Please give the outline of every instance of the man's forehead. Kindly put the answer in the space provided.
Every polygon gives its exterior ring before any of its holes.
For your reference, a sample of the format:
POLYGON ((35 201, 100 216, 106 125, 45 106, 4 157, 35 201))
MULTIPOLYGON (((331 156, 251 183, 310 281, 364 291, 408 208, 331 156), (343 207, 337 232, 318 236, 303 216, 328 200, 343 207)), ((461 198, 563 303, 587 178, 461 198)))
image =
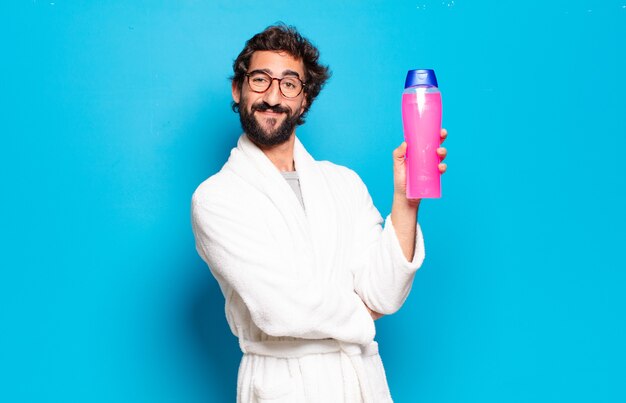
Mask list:
POLYGON ((297 59, 288 53, 283 51, 255 51, 251 57, 248 71, 260 70, 275 76, 293 75, 297 75, 302 78, 304 75, 304 66, 301 59, 297 59))

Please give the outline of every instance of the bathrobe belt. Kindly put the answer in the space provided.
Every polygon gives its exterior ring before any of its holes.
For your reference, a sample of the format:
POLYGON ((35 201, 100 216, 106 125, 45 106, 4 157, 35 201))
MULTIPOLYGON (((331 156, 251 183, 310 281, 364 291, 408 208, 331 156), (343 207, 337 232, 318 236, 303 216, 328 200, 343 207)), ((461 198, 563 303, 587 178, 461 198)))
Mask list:
MULTIPOLYGON (((366 346, 352 343, 341 342, 334 339, 311 340, 312 339, 290 340, 249 341, 239 337, 239 344, 241 349, 244 354, 253 354, 278 358, 300 358, 307 355, 313 354, 340 353, 348 357, 350 363, 356 372, 362 399, 364 403, 372 403, 372 397, 371 388, 363 362, 363 357, 368 357, 378 354, 378 343, 375 341, 366 346)), ((342 359, 342 366, 346 362, 342 359)))

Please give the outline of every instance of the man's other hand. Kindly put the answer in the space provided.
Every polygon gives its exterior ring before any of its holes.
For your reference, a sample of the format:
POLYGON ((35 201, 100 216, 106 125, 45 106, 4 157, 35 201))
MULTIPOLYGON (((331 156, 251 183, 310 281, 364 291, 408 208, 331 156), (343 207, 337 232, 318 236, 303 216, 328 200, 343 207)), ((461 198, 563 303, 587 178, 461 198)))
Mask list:
POLYGON ((379 313, 372 310, 366 305, 364 304, 370 315, 374 321, 384 316, 384 315, 379 313))

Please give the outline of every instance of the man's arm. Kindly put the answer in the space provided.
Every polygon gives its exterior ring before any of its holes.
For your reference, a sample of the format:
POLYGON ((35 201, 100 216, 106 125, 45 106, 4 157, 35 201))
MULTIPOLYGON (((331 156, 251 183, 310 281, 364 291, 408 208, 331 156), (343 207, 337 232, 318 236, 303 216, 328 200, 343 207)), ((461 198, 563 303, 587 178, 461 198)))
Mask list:
MULTIPOLYGON (((406 195, 394 193, 391 215, 391 219, 394 226, 395 232, 404 255, 407 261, 412 261, 414 256, 415 248, 416 227, 418 210, 421 199, 413 200, 406 199, 406 195)), ((394 160, 395 158, 395 150, 394 152, 394 160)))
MULTIPOLYGON (((405 157, 407 145, 404 141, 400 146, 393 151, 394 177, 394 193, 391 214, 391 219, 399 242, 407 261, 413 260, 416 232, 416 227, 418 211, 421 199, 407 199, 406 194, 406 164, 405 157)), ((446 158, 447 152, 446 148, 440 147, 437 152, 442 161, 446 158)), ((441 129, 441 144, 447 136, 447 129, 441 129)), ((446 171, 447 165, 443 163, 439 163, 439 169, 442 174, 446 171)))
POLYGON ((311 339, 333 338, 338 340, 362 344, 370 343, 375 333, 374 324, 364 308, 360 297, 340 284, 328 281, 315 275, 314 261, 307 254, 292 254, 268 232, 264 216, 238 205, 236 199, 218 194, 219 188, 195 193, 192 203, 192 226, 199 254, 208 265, 215 276, 221 279, 240 296, 250 313, 252 321, 266 334, 274 336, 287 336, 311 339))
MULTIPOLYGON (((402 143, 393 153, 394 173, 394 191, 392 209, 390 216, 392 225, 399 245, 407 264, 415 259, 415 251, 417 232, 417 219, 419 207, 421 199, 406 199, 406 164, 405 160, 406 148, 406 143, 402 143)), ((371 317, 376 320, 384 315, 367 307, 371 317)), ((439 147, 437 152, 443 162, 447 154, 447 150, 443 147, 439 147)), ((447 136, 447 130, 441 129, 441 144, 447 136)), ((446 164, 440 162, 439 167, 440 172, 444 173, 447 168, 446 164)), ((390 277, 395 274, 389 273, 390 277)))

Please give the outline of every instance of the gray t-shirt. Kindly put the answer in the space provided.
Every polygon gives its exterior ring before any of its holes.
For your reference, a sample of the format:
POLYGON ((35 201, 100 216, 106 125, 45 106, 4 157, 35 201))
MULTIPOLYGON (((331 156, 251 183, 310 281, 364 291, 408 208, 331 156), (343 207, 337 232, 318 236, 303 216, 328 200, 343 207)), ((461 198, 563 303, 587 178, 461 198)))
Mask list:
POLYGON ((302 197, 298 174, 297 171, 292 171, 288 172, 280 172, 290 186, 291 187, 303 208, 305 209, 302 197))

